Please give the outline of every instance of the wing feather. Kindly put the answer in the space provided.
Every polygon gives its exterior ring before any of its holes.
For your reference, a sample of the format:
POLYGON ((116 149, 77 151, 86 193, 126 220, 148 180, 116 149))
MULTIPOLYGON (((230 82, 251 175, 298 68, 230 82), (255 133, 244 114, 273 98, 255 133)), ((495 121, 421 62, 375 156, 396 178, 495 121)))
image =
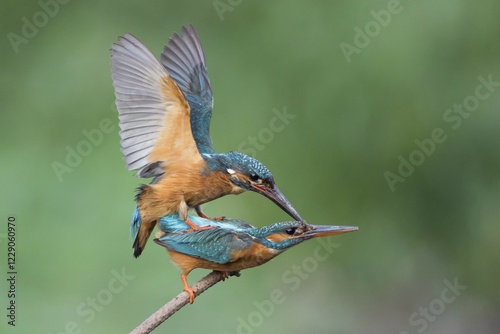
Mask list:
POLYGON ((141 174, 142 170, 151 164, 159 161, 170 162, 180 161, 187 163, 198 161, 202 159, 198 151, 192 134, 190 122, 190 108, 184 96, 166 70, 145 46, 132 35, 126 34, 111 48, 111 63, 112 77, 115 90, 117 108, 119 113, 121 148, 128 170, 138 170, 137 175, 145 175, 149 177, 162 174, 164 170, 158 169, 155 174, 147 173, 141 174))
POLYGON ((154 240, 157 243, 168 249, 195 257, 222 264, 229 263, 232 259, 232 252, 250 247, 252 243, 252 237, 246 233, 239 233, 234 230, 215 227, 211 229, 182 233, 170 233, 166 234, 161 237, 154 240))
POLYGON ((212 147, 212 143, 209 130, 213 106, 213 95, 209 80, 205 57, 202 46, 197 33, 193 26, 191 25, 187 27, 183 27, 180 34, 175 33, 170 39, 165 47, 161 57, 161 61, 188 101, 191 111, 191 125, 194 139, 200 153, 215 153, 212 147))

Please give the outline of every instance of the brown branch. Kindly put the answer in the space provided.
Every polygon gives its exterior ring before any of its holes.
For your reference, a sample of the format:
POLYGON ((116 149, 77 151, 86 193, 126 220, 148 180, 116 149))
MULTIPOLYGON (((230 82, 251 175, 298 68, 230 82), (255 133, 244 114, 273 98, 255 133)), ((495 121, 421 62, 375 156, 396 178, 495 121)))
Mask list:
MULTIPOLYGON (((187 304, 189 303, 189 297, 188 293, 183 291, 163 306, 150 316, 129 334, 144 334, 149 333, 187 304)), ((192 288, 196 291, 195 296, 199 295, 223 279, 220 272, 213 271, 193 285, 192 288)), ((239 272, 230 272, 229 275, 239 276, 239 272)))

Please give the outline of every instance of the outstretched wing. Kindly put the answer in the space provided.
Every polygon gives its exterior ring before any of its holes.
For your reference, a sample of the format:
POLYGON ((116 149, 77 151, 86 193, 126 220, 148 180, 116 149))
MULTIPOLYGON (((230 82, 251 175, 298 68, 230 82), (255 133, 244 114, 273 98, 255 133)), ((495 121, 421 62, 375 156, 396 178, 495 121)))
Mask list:
POLYGON ((195 257, 222 264, 231 262, 232 252, 250 247, 252 243, 252 237, 245 233, 239 233, 233 230, 216 227, 209 229, 183 233, 170 233, 166 234, 161 237, 153 240, 158 244, 168 249, 181 253, 195 257))
POLYGON ((146 47, 132 35, 127 34, 119 39, 118 43, 113 45, 111 51, 111 63, 112 77, 115 90, 117 108, 119 113, 121 148, 126 163, 129 170, 138 170, 137 175, 141 177, 154 177, 164 173, 166 166, 178 163, 189 164, 202 160, 193 137, 190 122, 190 108, 182 93, 165 69, 146 47))
POLYGON ((213 96, 208 75, 204 53, 197 33, 193 26, 189 25, 188 27, 182 27, 180 35, 176 33, 170 38, 169 42, 165 45, 164 50, 161 56, 161 61, 186 98, 191 109, 191 125, 195 141, 200 153, 215 153, 212 147, 212 142, 209 130, 213 106, 213 96))

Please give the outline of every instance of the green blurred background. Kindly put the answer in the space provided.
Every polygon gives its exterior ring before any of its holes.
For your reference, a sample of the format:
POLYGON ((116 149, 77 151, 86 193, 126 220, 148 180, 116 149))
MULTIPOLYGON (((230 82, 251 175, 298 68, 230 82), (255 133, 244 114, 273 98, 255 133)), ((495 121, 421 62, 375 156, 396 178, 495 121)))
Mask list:
MULTIPOLYGON (((151 242, 140 259, 133 259, 129 231, 135 188, 142 182, 126 169, 120 152, 116 112, 109 65, 109 48, 118 36, 130 31, 158 56, 171 34, 190 22, 198 29, 206 54, 216 104, 211 129, 217 152, 252 146, 243 142, 252 136, 265 138, 255 156, 272 170, 279 186, 309 223, 358 225, 361 231, 336 237, 334 253, 321 263, 313 257, 320 244, 313 240, 293 248, 266 265, 243 272, 241 276, 216 285, 161 326, 154 333, 307 333, 497 333, 500 322, 499 166, 500 86, 478 88, 489 98, 473 100, 480 76, 500 82, 500 5, 499 1, 434 0, 403 1, 397 6, 388 1, 152 1, 68 1, 50 17, 42 11, 56 11, 52 1, 5 1, 1 5, 0 141, 2 156, 2 200, 0 240, 2 278, 6 271, 6 217, 16 216, 18 249, 17 326, 6 325, 6 279, 1 278, 1 333, 127 333, 182 289, 179 272, 169 261, 164 250, 151 242), (430 138, 435 129, 443 129, 446 139, 391 191, 383 173, 398 173, 399 157, 419 159, 415 141, 430 138), (84 149, 85 131, 97 130, 103 121, 109 129, 72 170, 56 176, 54 162, 66 165, 67 149, 84 149), (264 134, 278 109, 296 116, 270 140, 264 134), (446 122, 447 109, 464 102, 480 102, 468 116, 446 122), (357 37, 358 51, 346 58, 340 43, 355 45, 356 29, 372 29, 368 38, 357 37), (11 40, 14 34, 23 39, 23 25, 36 19, 40 27, 14 48, 11 40), (266 301, 276 288, 283 293, 282 303, 271 306, 266 301), (383 26, 373 21, 390 7, 396 10, 383 26), (299 267, 310 272, 300 278, 289 270, 299 267), (460 286, 455 295, 446 285, 456 281, 460 286), (120 284, 113 277, 124 271, 127 276, 120 284), (285 279, 294 275, 296 289, 285 279)), ((278 207, 254 193, 223 198, 203 206, 207 214, 242 218, 258 226, 289 219, 278 207)), ((209 271, 197 269, 188 279, 193 283, 209 271)))

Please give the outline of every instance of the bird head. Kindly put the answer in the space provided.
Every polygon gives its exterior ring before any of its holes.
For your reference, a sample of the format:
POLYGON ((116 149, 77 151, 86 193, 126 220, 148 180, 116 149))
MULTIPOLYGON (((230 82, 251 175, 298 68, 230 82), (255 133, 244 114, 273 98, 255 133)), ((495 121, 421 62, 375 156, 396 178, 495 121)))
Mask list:
POLYGON ((354 226, 342 226, 320 225, 312 225, 299 221, 291 221, 289 222, 281 222, 253 230, 251 233, 255 238, 256 241, 269 248, 276 250, 276 253, 279 253, 306 240, 318 237, 322 237, 350 232, 358 230, 358 227, 354 226))
POLYGON ((302 218, 292 205, 281 192, 276 185, 273 177, 270 171, 259 161, 247 155, 234 151, 225 154, 224 165, 225 171, 228 175, 229 179, 233 186, 235 194, 247 190, 259 193, 270 199, 293 218, 299 221, 303 220, 302 218))

